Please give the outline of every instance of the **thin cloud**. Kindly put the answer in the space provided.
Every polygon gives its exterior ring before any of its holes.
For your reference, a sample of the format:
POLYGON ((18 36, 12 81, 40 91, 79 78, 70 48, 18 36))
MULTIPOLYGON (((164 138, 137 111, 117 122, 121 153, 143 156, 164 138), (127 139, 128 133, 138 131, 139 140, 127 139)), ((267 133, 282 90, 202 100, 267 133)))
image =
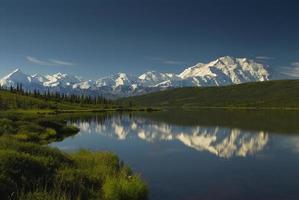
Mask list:
POLYGON ((59 60, 51 59, 50 61, 54 64, 68 66, 72 66, 76 64, 70 62, 59 60))
POLYGON ((40 60, 34 57, 28 56, 25 58, 30 62, 36 64, 42 65, 46 65, 50 66, 54 64, 46 61, 44 61, 40 60))
POLYGON ((273 60, 274 58, 275 57, 263 56, 257 56, 256 59, 261 60, 273 60))
POLYGON ((47 66, 72 66, 76 64, 70 62, 59 60, 54 59, 44 60, 39 59, 35 57, 29 56, 26 57, 26 58, 29 62, 40 65, 47 66))
POLYGON ((299 78, 299 62, 295 62, 291 63, 291 66, 287 66, 283 67, 282 66, 281 73, 294 78, 299 78))

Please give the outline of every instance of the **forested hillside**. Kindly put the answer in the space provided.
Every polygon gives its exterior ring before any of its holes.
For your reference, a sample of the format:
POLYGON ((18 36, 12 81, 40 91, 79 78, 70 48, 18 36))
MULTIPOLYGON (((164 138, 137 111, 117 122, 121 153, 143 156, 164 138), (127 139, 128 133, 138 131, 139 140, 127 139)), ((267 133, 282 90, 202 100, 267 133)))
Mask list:
POLYGON ((109 108, 113 107, 113 102, 104 98, 100 96, 96 97, 87 96, 83 95, 80 96, 76 95, 70 95, 58 93, 59 92, 53 93, 48 92, 42 93, 38 91, 29 92, 25 92, 21 85, 15 88, 0 88, 0 110, 19 109, 47 109, 54 110, 61 109, 63 110, 72 109, 101 108, 109 108))

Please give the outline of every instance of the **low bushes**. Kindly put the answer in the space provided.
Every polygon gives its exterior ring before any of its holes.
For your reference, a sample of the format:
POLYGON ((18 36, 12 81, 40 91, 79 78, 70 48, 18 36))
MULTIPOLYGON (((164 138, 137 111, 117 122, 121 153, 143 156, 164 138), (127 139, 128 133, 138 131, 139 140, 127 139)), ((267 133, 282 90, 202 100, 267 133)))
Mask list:
POLYGON ((0 137, 0 199, 19 199, 23 200, 36 199, 47 200, 82 199, 125 200, 139 200, 146 199, 147 195, 147 187, 140 177, 132 173, 132 171, 120 161, 116 155, 107 152, 95 153, 87 151, 81 151, 76 153, 68 154, 63 153, 59 150, 27 142, 23 142, 7 137, 0 137))
POLYGON ((15 133, 16 131, 16 127, 15 129, 13 121, 9 119, 3 118, 4 119, 0 119, 0 135, 7 134, 15 133))
POLYGON ((104 199, 111 200, 133 200, 146 199, 147 197, 147 188, 146 186, 138 176, 115 176, 117 177, 110 178, 104 183, 103 188, 103 193, 104 199))
POLYGON ((7 135, 15 138, 19 140, 26 141, 34 142, 44 144, 48 143, 54 140, 60 140, 68 136, 75 134, 79 131, 78 128, 71 125, 66 125, 66 122, 57 120, 43 118, 43 117, 37 119, 36 118, 16 118, 12 119, 8 115, 7 118, 0 119, 0 135, 7 135))
POLYGON ((147 187, 140 177, 132 173, 131 169, 123 164, 114 153, 104 152, 100 152, 96 153, 88 151, 80 151, 76 153, 67 154, 60 151, 60 150, 41 145, 62 139, 78 132, 78 128, 67 124, 65 120, 33 116, 25 116, 17 117, 12 115, 5 118, 0 118, 0 199, 19 200, 66 200, 87 200, 91 199, 114 200, 142 200, 147 198, 147 187))

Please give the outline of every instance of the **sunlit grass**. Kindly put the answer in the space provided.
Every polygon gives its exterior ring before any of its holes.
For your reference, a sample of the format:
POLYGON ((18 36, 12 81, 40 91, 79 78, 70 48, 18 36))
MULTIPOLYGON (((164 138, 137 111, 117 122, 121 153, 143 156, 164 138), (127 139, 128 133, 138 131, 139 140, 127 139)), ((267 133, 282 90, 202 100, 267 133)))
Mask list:
POLYGON ((81 151, 76 153, 68 154, 63 153, 56 149, 51 148, 27 142, 22 142, 6 137, 0 137, 0 195, 1 199, 25 199, 23 200, 32 199, 85 199, 126 200, 137 200, 146 199, 147 195, 147 187, 138 175, 133 174, 130 168, 124 165, 114 153, 104 152, 95 153, 88 151, 81 151))
POLYGON ((115 195, 119 200, 139 200, 146 199, 147 195, 147 186, 138 175, 133 174, 132 170, 121 162, 115 154, 108 152, 99 152, 81 151, 68 154, 64 153, 59 150, 42 145, 59 140, 78 132, 78 128, 68 124, 62 119, 64 117, 32 114, 27 113, 19 116, 12 114, 7 116, 3 115, 0 119, 0 199, 9 199, 13 200, 22 199, 26 200, 33 199, 49 200, 80 199, 98 199, 109 200, 115 199, 115 195))

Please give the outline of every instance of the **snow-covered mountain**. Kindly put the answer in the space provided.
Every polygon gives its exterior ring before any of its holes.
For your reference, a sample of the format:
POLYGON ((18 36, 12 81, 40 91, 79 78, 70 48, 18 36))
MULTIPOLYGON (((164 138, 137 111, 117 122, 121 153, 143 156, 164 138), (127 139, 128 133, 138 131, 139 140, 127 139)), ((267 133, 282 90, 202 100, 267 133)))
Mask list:
POLYGON ((42 89, 42 79, 39 79, 41 78, 34 75, 35 76, 29 76, 25 74, 18 68, 16 70, 4 77, 0 80, 0 85, 3 87, 8 87, 6 88, 13 87, 17 87, 17 84, 22 84, 23 88, 25 88, 29 90, 38 89, 42 89))
POLYGON ((182 87, 190 87, 194 86, 198 87, 213 86, 219 86, 249 82, 260 81, 266 81, 270 79, 270 74, 267 68, 262 64, 257 63, 253 60, 245 58, 236 58, 225 56, 208 63, 207 64, 199 63, 194 66, 185 69, 180 74, 170 73, 163 73, 152 71, 147 72, 138 76, 132 76, 124 73, 120 73, 95 80, 84 80, 79 77, 61 73, 57 73, 52 75, 45 75, 45 76, 37 74, 31 75, 27 75, 19 69, 14 71, 0 80, 0 85, 6 87, 15 86, 21 83, 24 89, 30 90, 37 89, 43 91, 47 90, 63 92, 64 93, 83 93, 93 95, 103 95, 112 98, 136 95, 144 94, 150 92, 157 91, 169 88, 182 87))
POLYGON ((46 87, 61 87, 65 88, 71 86, 75 84, 77 84, 83 81, 80 77, 68 75, 69 74, 57 73, 56 74, 50 75, 45 76, 45 80, 47 80, 43 82, 43 85, 46 87))
POLYGON ((217 86, 233 84, 238 84, 246 82, 259 81, 264 81, 269 80, 269 74, 265 67, 261 64, 256 63, 255 61, 244 58, 235 58, 227 56, 226 57, 222 57, 215 60, 207 64, 199 63, 192 67, 186 69, 178 76, 183 79, 192 78, 196 78, 197 86, 209 86, 213 85, 217 86))
POLYGON ((155 87, 159 84, 166 81, 170 80, 174 81, 181 80, 179 76, 173 73, 161 73, 153 71, 150 71, 143 74, 138 77, 139 84, 145 87, 155 87))

